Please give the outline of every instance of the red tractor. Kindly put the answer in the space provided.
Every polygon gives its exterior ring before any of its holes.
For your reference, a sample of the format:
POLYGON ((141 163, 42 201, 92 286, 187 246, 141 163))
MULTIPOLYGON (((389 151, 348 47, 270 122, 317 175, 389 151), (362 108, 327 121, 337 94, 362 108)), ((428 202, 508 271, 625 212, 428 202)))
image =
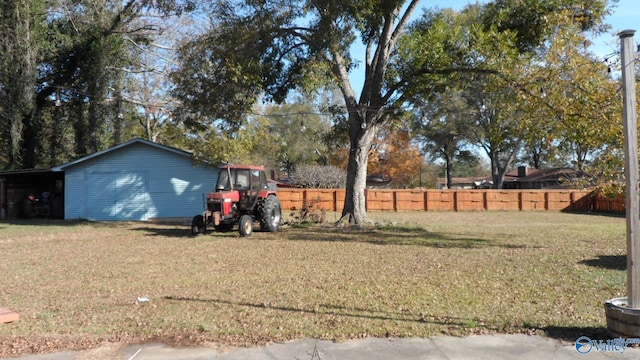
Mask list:
POLYGON ((229 231, 238 223, 240 236, 250 236, 253 231, 253 222, 259 222, 262 230, 273 232, 278 232, 282 218, 280 202, 276 195, 277 187, 273 184, 268 184, 263 166, 244 166, 224 165, 219 171, 217 183, 213 193, 206 194, 206 208, 202 214, 197 215, 192 219, 191 230, 194 235, 205 233, 208 228, 213 227, 217 231, 229 231))

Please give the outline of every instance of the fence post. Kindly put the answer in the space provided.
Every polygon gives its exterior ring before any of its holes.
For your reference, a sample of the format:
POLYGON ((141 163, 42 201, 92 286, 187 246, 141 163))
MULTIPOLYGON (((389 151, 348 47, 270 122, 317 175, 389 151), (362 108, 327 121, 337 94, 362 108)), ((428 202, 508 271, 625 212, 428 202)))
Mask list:
POLYGON ((488 192, 489 191, 485 190, 483 192, 483 207, 485 211, 488 211, 489 206, 488 205, 488 192))
POLYGON ((520 211, 523 211, 524 208, 523 203, 523 194, 521 189, 518 194, 518 206, 520 211))
POLYGON ((393 211, 396 211, 396 213, 398 209, 397 202, 397 190, 394 190, 392 193, 392 201, 393 211))
POLYGON ((425 211, 429 211, 429 192, 426 190, 424 190, 423 199, 424 205, 424 209, 425 211))
POLYGON ((454 191, 453 193, 454 197, 454 211, 459 211, 458 196, 458 191, 454 191))
POLYGON ((544 206, 545 210, 549 210, 550 206, 550 195, 548 191, 545 191, 544 196, 545 204, 544 206))
POLYGON ((308 201, 307 203, 308 198, 307 189, 304 189, 302 194, 302 198, 303 202, 302 203, 302 208, 309 206, 308 201))

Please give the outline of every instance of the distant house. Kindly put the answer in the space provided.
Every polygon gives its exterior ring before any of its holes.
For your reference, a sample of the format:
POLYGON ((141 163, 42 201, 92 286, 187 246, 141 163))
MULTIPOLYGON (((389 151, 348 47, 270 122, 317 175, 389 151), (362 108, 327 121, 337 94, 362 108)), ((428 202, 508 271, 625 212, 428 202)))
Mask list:
POLYGON ((437 178, 436 185, 436 189, 484 189, 491 188, 492 184, 491 180, 485 179, 469 178, 465 178, 453 177, 452 180, 452 184, 447 188, 447 178, 437 178))
POLYGON ((391 188, 391 178, 383 174, 369 174, 366 179, 366 187, 370 189, 387 189, 391 188))
POLYGON ((568 188, 572 187, 571 180, 582 178, 584 174, 571 168, 532 169, 520 165, 517 169, 506 173, 504 178, 503 189, 557 189, 568 188))
POLYGON ((64 173, 64 219, 145 221, 155 219, 180 218, 191 217, 201 212, 204 207, 204 194, 213 190, 217 179, 217 170, 194 164, 192 154, 178 149, 142 139, 134 139, 119 145, 53 168, 52 171, 64 173))

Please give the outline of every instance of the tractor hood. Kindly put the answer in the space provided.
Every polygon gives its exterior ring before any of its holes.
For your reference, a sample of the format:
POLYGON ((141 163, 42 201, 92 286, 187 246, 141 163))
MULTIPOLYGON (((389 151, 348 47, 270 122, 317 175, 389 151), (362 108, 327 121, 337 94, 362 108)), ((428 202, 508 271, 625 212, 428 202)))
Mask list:
POLYGON ((221 191, 209 193, 207 196, 207 200, 209 201, 232 202, 238 202, 240 199, 240 195, 239 191, 235 190, 231 190, 233 191, 221 191))

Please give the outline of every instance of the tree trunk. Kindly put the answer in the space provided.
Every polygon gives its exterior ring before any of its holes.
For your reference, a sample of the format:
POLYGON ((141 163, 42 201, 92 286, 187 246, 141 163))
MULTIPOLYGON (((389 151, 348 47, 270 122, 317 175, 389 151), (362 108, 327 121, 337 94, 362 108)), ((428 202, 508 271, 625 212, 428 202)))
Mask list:
POLYGON ((378 129, 378 125, 370 124, 358 121, 351 121, 350 138, 350 150, 347 170, 346 193, 344 206, 340 223, 348 222, 353 224, 360 225, 371 222, 366 213, 366 198, 365 194, 367 171, 368 156, 375 135, 378 129))
POLYGON ((75 156, 80 157, 84 156, 88 154, 87 143, 88 145, 87 122, 84 107, 85 107, 84 103, 78 99, 74 103, 75 118, 73 124, 74 133, 75 139, 74 143, 75 145, 75 156))
POLYGON ((22 162, 21 166, 24 168, 35 168, 41 159, 39 155, 41 148, 39 145, 42 140, 42 123, 41 114, 35 115, 31 116, 25 116, 23 119, 22 132, 23 130, 23 138, 20 150, 22 162))
POLYGON ((501 161, 500 156, 501 154, 497 152, 490 152, 489 154, 491 161, 492 175, 494 183, 493 189, 502 189, 504 184, 504 178, 508 168, 509 168, 515 157, 518 152, 519 146, 510 153, 505 156, 502 152, 503 158, 501 161))
POLYGON ((453 180, 452 169, 453 168, 452 163, 452 158, 448 156, 445 156, 445 177, 446 185, 447 189, 451 189, 453 184, 453 180))
POLYGON ((489 155, 491 163, 491 168, 493 184, 493 189, 503 189, 504 173, 501 169, 501 165, 498 153, 491 152, 487 155, 489 155))
POLYGON ((23 168, 21 149, 24 137, 24 124, 32 121, 35 107, 34 90, 36 86, 37 72, 37 50, 33 35, 34 29, 37 25, 36 16, 38 4, 27 1, 7 1, 0 6, 0 28, 3 32, 3 38, 0 42, 0 48, 4 49, 0 57, 0 72, 12 75, 3 78, 3 84, 4 104, 0 104, 0 108, 5 107, 5 123, 1 123, 3 130, 2 136, 7 143, 6 148, 7 163, 4 167, 11 169, 23 168))

